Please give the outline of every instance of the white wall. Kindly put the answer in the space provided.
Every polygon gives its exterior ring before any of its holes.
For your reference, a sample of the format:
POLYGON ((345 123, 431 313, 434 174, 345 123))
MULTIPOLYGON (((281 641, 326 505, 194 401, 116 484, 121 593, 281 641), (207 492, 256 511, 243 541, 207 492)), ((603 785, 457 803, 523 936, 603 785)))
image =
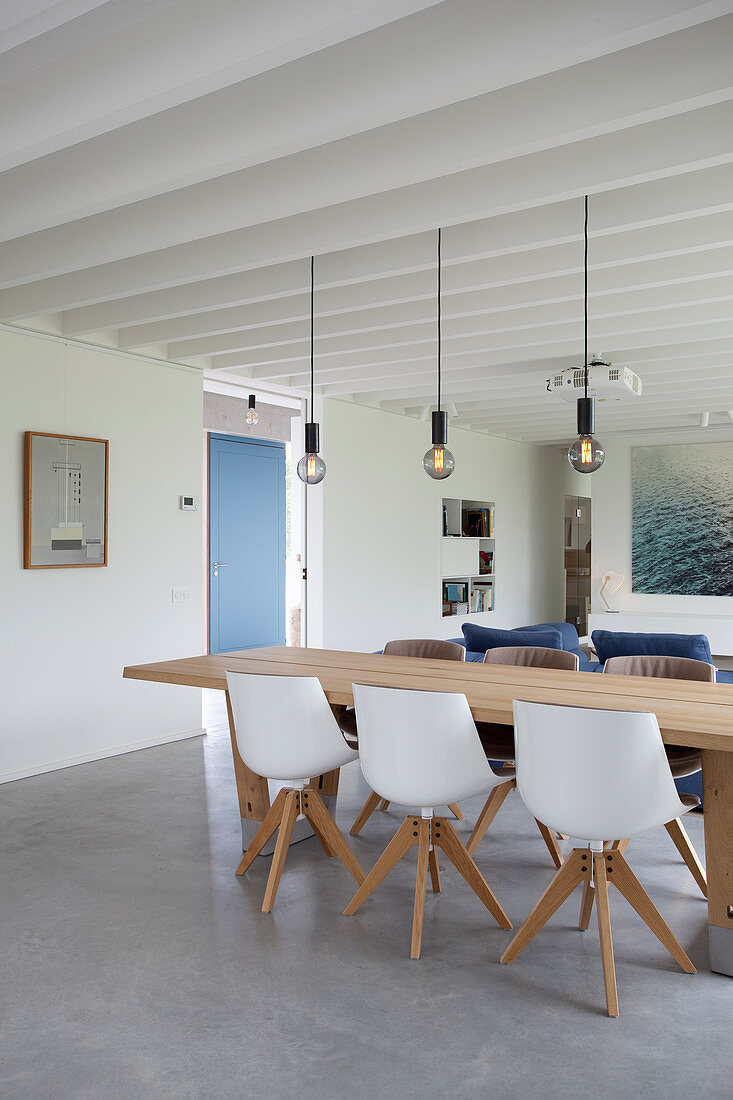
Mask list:
POLYGON ((606 457, 603 467, 593 475, 592 608, 594 612, 606 611, 599 597, 602 576, 610 569, 625 576, 624 586, 613 596, 613 602, 618 611, 637 614, 658 614, 687 615, 700 614, 733 616, 733 600, 729 597, 712 597, 631 593, 631 542, 632 530, 631 447, 733 440, 733 429, 722 430, 662 434, 658 432, 627 437, 614 437, 606 440, 606 457))
POLYGON ((451 429, 448 443, 456 458, 456 472, 443 483, 430 480, 420 462, 430 443, 430 424, 375 410, 326 399, 323 412, 322 453, 328 467, 323 486, 323 602, 324 642, 325 646, 370 650, 379 648, 387 639, 412 636, 458 637, 465 621, 505 627, 564 617, 563 544, 564 494, 570 489, 568 460, 558 451, 451 429), (496 610, 489 614, 444 618, 441 614, 441 498, 445 496, 492 500, 496 502, 496 610))
POLYGON ((0 607, 2 611, 0 745, 0 781, 201 731, 200 691, 194 689, 122 680, 122 666, 201 652, 201 514, 178 510, 179 494, 202 492, 202 385, 200 375, 114 354, 0 330, 0 476, 4 536, 0 543, 0 607), (109 564, 106 568, 23 570, 23 433, 26 429, 109 438, 109 564), (170 588, 185 585, 193 590, 190 604, 172 604, 170 588))

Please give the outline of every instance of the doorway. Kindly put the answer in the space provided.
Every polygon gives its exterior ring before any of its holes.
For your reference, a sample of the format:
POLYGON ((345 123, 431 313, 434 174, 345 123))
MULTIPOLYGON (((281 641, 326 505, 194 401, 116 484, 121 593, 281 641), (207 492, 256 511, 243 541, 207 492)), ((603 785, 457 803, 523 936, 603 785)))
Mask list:
POLYGON ((565 600, 565 621, 576 627, 579 637, 584 638, 588 633, 588 616, 590 612, 591 592, 591 499, 577 496, 565 496, 564 532, 565 600))
POLYGON ((235 650, 285 644, 286 510, 285 443, 273 441, 252 441, 236 436, 209 434, 209 652, 213 654, 235 650))

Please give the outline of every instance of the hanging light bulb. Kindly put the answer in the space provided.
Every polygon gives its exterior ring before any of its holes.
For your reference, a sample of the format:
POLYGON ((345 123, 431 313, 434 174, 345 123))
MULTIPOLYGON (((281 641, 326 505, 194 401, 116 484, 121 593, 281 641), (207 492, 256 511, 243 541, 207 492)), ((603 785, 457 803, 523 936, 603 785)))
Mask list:
POLYGON ((601 443, 594 438, 595 424, 595 399, 588 396, 588 210, 588 195, 585 196, 584 248, 584 396, 577 399, 577 423, 578 437, 568 448, 568 460, 572 468, 581 473, 593 473, 604 463, 605 452, 601 443))
POLYGON ((423 467, 428 476, 436 480, 442 480, 450 476, 455 468, 455 460, 453 454, 447 449, 447 412, 441 410, 441 243, 442 231, 439 227, 437 249, 437 410, 432 413, 431 421, 432 433, 432 445, 423 458, 423 467))
POLYGON ((319 454, 319 423, 312 421, 314 402, 314 256, 311 260, 310 334, 310 413, 311 419, 305 423, 305 454, 297 464, 297 474, 301 481, 308 485, 319 484, 323 479, 326 472, 326 466, 319 454))
POLYGON ((445 445, 447 436, 447 413, 443 411, 433 411, 432 416, 432 445, 423 458, 423 467, 426 473, 434 479, 439 480, 447 478, 455 470, 455 458, 445 445))
POLYGON ((245 415, 245 422, 247 425, 254 426, 258 424, 260 418, 255 406, 256 401, 254 393, 249 395, 248 409, 245 415))

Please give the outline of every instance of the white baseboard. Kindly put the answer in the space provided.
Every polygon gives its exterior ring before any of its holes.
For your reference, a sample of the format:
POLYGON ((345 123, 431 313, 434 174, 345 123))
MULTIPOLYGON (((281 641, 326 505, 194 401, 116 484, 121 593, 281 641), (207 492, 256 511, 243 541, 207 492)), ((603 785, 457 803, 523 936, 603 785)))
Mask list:
POLYGON ((37 767, 12 773, 0 775, 0 784, 12 782, 26 778, 91 762, 137 751, 207 734, 205 728, 199 728, 180 733, 104 750, 100 752, 41 765, 37 767))

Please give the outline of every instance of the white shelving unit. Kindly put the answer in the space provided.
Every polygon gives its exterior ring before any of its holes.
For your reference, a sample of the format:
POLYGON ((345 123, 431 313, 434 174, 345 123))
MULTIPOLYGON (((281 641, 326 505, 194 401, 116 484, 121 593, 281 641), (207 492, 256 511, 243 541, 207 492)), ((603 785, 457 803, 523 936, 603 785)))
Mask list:
POLYGON ((441 596, 443 617, 459 617, 492 612, 495 606, 495 531, 494 502, 459 498, 443 498, 441 514, 441 596))

